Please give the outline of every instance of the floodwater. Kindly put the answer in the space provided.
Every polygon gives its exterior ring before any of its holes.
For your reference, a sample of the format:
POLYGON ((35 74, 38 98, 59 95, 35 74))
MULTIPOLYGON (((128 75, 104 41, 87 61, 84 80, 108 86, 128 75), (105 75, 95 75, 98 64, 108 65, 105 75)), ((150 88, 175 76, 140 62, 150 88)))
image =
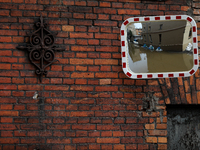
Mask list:
POLYGON ((154 51, 149 50, 132 43, 129 43, 128 45, 129 49, 128 62, 129 68, 135 73, 152 73, 177 72, 188 71, 193 68, 193 54, 190 52, 172 52, 162 51, 158 52, 154 50, 154 51))

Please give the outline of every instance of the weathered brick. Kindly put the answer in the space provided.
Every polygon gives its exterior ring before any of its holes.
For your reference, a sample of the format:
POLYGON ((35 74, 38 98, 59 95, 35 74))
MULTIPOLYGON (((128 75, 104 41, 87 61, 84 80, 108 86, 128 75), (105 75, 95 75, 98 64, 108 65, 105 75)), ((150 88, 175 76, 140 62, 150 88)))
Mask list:
POLYGON ((88 20, 74 19, 69 19, 69 24, 72 25, 80 25, 91 26, 92 24, 92 20, 88 20))
POLYGON ((97 138, 97 143, 120 143, 120 139, 118 138, 97 138))
POLYGON ((149 143, 157 143, 158 141, 157 142, 157 137, 146 137, 146 142, 149 143))
POLYGON ((102 14, 100 13, 107 14, 116 14, 116 9, 110 8, 94 8, 94 13, 95 13, 102 14))
POLYGON ((93 65, 93 60, 91 59, 72 59, 71 57, 70 62, 70 64, 75 64, 78 65, 76 64, 83 65, 93 65))
POLYGON ((18 144, 19 142, 19 138, 0 138, 0 143, 3 144, 18 144))
MULTIPOLYGON (((99 33, 95 33, 95 38, 98 39, 98 38, 101 39, 117 39, 117 34, 113 34, 99 33)), ((100 47, 99 46, 99 48, 100 48, 100 47)))
POLYGON ((139 15, 140 13, 140 11, 139 10, 135 10, 123 9, 118 9, 118 14, 120 14, 121 16, 121 14, 134 15, 139 15))
POLYGON ((70 139, 66 138, 50 138, 52 139, 47 139, 47 141, 45 142, 49 143, 62 144, 70 144, 70 139))

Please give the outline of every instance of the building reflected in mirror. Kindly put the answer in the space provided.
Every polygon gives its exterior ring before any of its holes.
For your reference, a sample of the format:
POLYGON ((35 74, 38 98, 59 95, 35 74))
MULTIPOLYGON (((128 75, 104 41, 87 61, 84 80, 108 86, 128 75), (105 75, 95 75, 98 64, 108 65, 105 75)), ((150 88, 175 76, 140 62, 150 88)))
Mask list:
POLYGON ((168 72, 175 72, 186 71, 190 70, 193 66, 193 51, 192 44, 193 46, 192 39, 192 26, 188 21, 184 20, 176 20, 174 21, 156 21, 148 22, 134 23, 130 24, 127 28, 127 36, 129 56, 128 57, 129 67, 133 72, 138 73, 147 73, 168 72))

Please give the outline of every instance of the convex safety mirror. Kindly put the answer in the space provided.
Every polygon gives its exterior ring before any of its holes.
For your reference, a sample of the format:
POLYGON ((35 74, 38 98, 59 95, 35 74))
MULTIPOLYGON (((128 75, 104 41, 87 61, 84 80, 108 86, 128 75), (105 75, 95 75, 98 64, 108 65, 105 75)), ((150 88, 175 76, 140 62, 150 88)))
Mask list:
POLYGON ((157 78, 180 77, 185 77, 190 76, 194 74, 198 68, 198 50, 197 29, 195 21, 190 16, 184 15, 177 16, 158 16, 142 17, 130 18, 124 21, 121 27, 121 41, 122 63, 122 67, 125 74, 130 78, 136 79, 141 78, 157 78))

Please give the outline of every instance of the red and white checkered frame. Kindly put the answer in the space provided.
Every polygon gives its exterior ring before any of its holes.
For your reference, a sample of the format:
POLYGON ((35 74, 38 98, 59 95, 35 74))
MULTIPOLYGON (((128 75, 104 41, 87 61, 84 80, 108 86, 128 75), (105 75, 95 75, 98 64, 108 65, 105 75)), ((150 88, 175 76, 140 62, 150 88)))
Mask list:
POLYGON ((194 20, 194 19, 189 16, 185 15, 173 15, 169 16, 155 16, 141 17, 137 17, 129 18, 122 23, 121 30, 121 45, 122 63, 122 67, 124 72, 129 78, 136 79, 143 79, 158 78, 185 77, 193 75, 197 70, 198 68, 199 63, 198 62, 198 49, 197 30, 196 24, 194 20), (192 26, 193 46, 193 55, 194 65, 192 69, 188 71, 182 72, 172 72, 152 73, 135 73, 132 71, 131 70, 128 65, 128 53, 127 35, 126 30, 128 25, 131 23, 143 22, 148 21, 161 21, 163 20, 186 20, 190 22, 192 26))

